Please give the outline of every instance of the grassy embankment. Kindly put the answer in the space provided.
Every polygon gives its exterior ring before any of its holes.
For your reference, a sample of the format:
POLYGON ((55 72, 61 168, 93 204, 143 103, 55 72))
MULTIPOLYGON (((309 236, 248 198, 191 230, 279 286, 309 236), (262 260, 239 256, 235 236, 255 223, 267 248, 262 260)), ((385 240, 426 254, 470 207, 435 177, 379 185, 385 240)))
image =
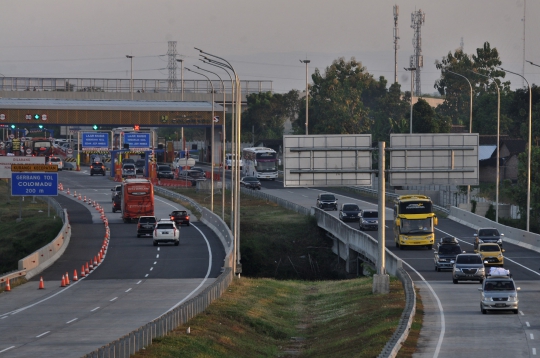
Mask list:
POLYGON ((57 213, 51 209, 51 216, 47 217, 47 203, 37 200, 33 203, 31 197, 25 197, 23 202, 20 198, 11 196, 11 189, 5 180, 0 180, 0 274, 12 271, 18 269, 18 261, 31 253, 44 246, 54 239, 62 227, 62 222, 60 217, 53 218, 57 213), (21 221, 17 222, 20 212, 22 206, 21 221))
MULTIPOLYGON (((270 203, 243 195, 241 201, 241 229, 243 278, 235 280, 224 295, 213 303, 205 313, 198 316, 166 337, 155 340, 154 344, 135 356, 142 357, 257 357, 293 356, 326 357, 346 356, 359 357, 374 357, 378 355, 395 330, 404 308, 404 292, 399 279, 391 279, 391 293, 387 295, 372 295, 372 277, 348 278, 343 269, 343 263, 338 263, 334 254, 329 250, 330 243, 312 220, 270 203)), ((422 305, 418 300, 416 318, 408 340, 400 352, 400 357, 411 357, 414 352, 422 322, 422 305)), ((177 190, 208 207, 211 199, 208 194, 197 193, 192 189, 177 190)), ((214 211, 221 214, 221 196, 215 195, 214 200, 214 211)), ((226 211, 231 207, 226 202, 226 211)))

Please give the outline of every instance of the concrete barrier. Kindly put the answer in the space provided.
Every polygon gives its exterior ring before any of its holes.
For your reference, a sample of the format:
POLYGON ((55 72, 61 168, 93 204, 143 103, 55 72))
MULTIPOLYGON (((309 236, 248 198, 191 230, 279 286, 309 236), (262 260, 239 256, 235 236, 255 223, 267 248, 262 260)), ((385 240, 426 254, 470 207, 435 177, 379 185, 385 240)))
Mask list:
POLYGON ((508 242, 540 253, 540 235, 523 230, 503 225, 495 222, 487 218, 465 210, 455 207, 450 207, 450 214, 448 218, 462 224, 470 227, 475 230, 482 227, 492 227, 498 229, 500 233, 504 234, 503 242, 508 242))

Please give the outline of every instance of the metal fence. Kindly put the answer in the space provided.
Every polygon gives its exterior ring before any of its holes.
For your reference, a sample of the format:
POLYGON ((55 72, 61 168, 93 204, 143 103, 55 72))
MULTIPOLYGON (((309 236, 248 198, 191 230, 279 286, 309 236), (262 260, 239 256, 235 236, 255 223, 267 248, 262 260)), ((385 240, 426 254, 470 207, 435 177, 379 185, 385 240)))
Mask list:
MULTIPOLYGON (((220 81, 196 80, 186 79, 182 80, 154 79, 133 79, 133 90, 131 90, 131 79, 81 78, 45 78, 23 77, 0 77, 0 91, 43 91, 66 92, 120 92, 127 93, 131 92, 150 93, 212 93, 212 84, 215 89, 214 93, 223 93, 220 81)), ((272 81, 250 80, 240 80, 242 96, 252 93, 267 92, 273 92, 272 81)), ((231 85, 230 81, 224 81, 225 93, 231 93, 231 85)))

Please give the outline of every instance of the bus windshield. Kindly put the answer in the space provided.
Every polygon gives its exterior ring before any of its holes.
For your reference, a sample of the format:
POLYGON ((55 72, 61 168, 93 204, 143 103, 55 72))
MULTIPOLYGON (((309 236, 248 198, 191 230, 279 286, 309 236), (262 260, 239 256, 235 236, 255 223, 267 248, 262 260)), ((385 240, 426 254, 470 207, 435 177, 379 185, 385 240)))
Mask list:
POLYGON ((417 219, 413 220, 409 219, 401 219, 401 234, 419 234, 432 233, 433 229, 432 218, 427 218, 425 219, 417 219))
POLYGON ((427 201, 405 201, 400 203, 399 204, 399 213, 402 214, 420 214, 431 213, 432 211, 432 203, 427 201))
POLYGON ((257 163, 256 170, 260 172, 267 171, 275 171, 277 170, 276 165, 276 161, 269 162, 263 161, 257 161, 257 163))

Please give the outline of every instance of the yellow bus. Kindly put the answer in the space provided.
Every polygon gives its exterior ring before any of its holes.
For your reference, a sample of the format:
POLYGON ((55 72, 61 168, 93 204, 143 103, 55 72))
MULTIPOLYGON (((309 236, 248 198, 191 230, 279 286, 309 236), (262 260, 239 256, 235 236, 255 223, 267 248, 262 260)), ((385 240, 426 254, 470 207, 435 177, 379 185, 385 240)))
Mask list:
POLYGON ((394 200, 394 228, 393 226, 394 238, 396 247, 402 249, 406 246, 410 246, 419 247, 424 246, 431 250, 435 242, 434 226, 438 225, 438 219, 433 210, 433 204, 430 198, 424 195, 402 195, 394 200))

